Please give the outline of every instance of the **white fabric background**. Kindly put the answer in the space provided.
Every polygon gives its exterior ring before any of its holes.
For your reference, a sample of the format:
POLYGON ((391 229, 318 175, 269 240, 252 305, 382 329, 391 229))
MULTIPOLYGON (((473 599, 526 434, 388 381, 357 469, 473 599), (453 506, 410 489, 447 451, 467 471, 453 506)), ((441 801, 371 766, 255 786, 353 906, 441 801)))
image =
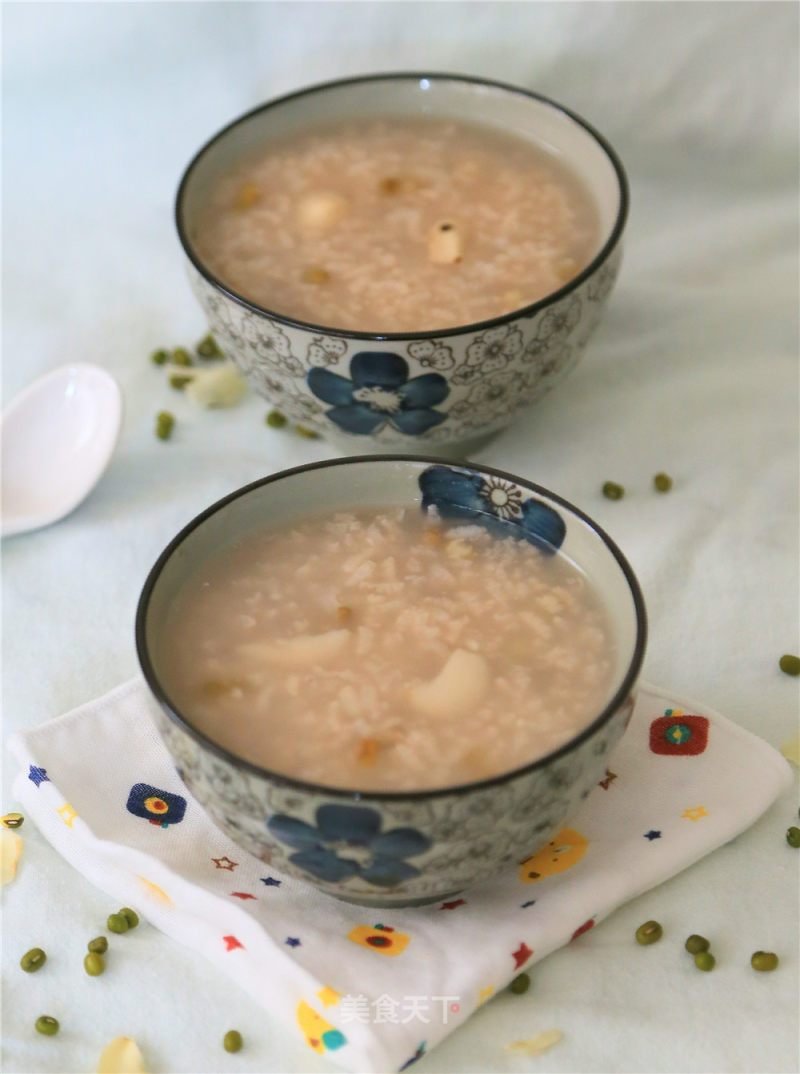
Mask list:
MULTIPOLYGON (((642 583, 652 623, 645 675, 706 702, 777 746, 797 733, 798 683, 777 671, 778 655, 798 648, 798 173, 798 6, 778 3, 329 3, 7 4, 3 11, 4 122, 3 385, 6 399, 40 373, 74 358, 102 363, 120 379, 127 409, 122 439, 105 479, 76 514, 56 527, 3 542, 3 737, 97 696, 136 671, 131 625, 139 587, 154 558, 178 528, 222 493, 283 466, 331 456, 331 448, 263 427, 264 406, 252 398, 235 411, 198 413, 168 390, 146 356, 154 346, 197 339, 205 328, 186 283, 171 217, 173 194, 184 163, 208 135, 247 107, 308 82, 371 70, 450 69, 516 81, 561 100, 604 131, 630 172, 632 203, 622 275, 600 329, 571 379, 478 457, 549 486, 594 515, 626 551, 642 583), (168 403, 181 420, 174 443, 153 438, 153 413, 168 403), (668 497, 650 492, 651 475, 662 468, 676 479, 668 497), (605 479, 622 481, 628 496, 614 504, 598 494, 605 479)), ((798 856, 784 844, 783 831, 797 816, 796 788, 747 833, 690 870, 620 910, 590 934, 536 966, 528 995, 498 997, 414 1069, 418 1071, 686 1072, 797 1071, 798 856), (676 945, 659 944, 644 967, 631 946, 634 927, 652 916, 678 937, 697 930, 711 937, 719 966, 710 976, 689 971, 676 945), (508 1057, 503 1044, 554 1026, 565 1041, 540 1060, 508 1057), (747 961, 757 947, 782 953, 779 972, 756 976, 747 961)), ((92 1070, 103 1044, 119 1033, 137 1037, 154 1072, 331 1070, 204 962, 144 927, 102 979, 86 979, 80 964, 84 946, 113 908, 26 824, 23 867, 3 898, 4 1070, 58 1072, 92 1070), (56 1040, 37 1037, 31 1021, 66 994, 72 1014, 56 1040), (20 980, 18 956, 36 943, 53 952, 46 973, 20 980), (220 1037, 235 1024, 249 1043, 235 1058, 221 1051, 220 1037)), ((12 761, 4 754, 3 810, 11 809, 12 761)))

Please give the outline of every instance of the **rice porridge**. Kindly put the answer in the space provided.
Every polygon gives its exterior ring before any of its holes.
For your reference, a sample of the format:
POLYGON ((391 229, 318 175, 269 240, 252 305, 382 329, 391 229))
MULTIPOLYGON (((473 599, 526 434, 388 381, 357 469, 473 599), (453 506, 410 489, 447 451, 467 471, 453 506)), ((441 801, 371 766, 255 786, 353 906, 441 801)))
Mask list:
POLYGON ((429 118, 397 118, 332 124, 269 143, 239 160, 210 190, 191 239, 200 257, 223 283, 269 311, 332 328, 380 333, 433 331, 478 322, 516 310, 554 292, 583 269, 598 250, 599 219, 592 196, 555 155, 528 140, 475 123, 429 118))
POLYGON ((240 757, 281 774, 324 785, 363 790, 418 790, 475 781, 517 768, 562 745, 600 714, 610 689, 615 646, 605 614, 584 575, 562 554, 547 555, 526 541, 495 537, 479 525, 447 525, 418 509, 372 508, 314 518, 281 530, 251 534, 217 556, 187 581, 170 610, 164 633, 162 672, 168 695, 191 724, 240 757))

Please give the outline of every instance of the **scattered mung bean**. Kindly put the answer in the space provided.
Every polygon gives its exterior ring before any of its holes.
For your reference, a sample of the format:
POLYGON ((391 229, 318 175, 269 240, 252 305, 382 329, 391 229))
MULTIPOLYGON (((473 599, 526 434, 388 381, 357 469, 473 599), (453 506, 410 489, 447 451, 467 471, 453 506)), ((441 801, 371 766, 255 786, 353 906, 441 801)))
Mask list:
POLYGON ((786 840, 789 845, 795 848, 800 848, 800 829, 796 826, 790 826, 786 832, 786 840))
POLYGON ((509 987, 511 992, 515 994, 523 994, 530 988, 530 976, 526 973, 522 973, 512 980, 509 987))
POLYGON ((703 936, 696 934, 692 934, 686 939, 685 946, 686 951, 693 955, 708 950, 710 946, 709 941, 703 936))
POLYGON ((84 967, 87 974, 91 976, 99 976, 105 971, 105 963, 102 955, 96 952, 89 952, 84 959, 84 967))
POLYGON ((174 389, 179 390, 183 390, 187 384, 191 382, 192 377, 179 374, 172 374, 169 378, 169 385, 174 389))
POLYGON ((775 970, 779 963, 779 957, 773 952, 755 951, 751 957, 751 965, 756 971, 769 972, 775 970))
POLYGON ((35 1023, 35 1028, 40 1034, 53 1036, 59 1031, 59 1024, 58 1020, 51 1016, 47 1015, 43 1015, 38 1017, 35 1023))
POLYGON ((104 936, 100 936, 88 942, 87 947, 89 952, 100 954, 100 955, 105 954, 108 948, 108 939, 104 936))
POLYGON ((656 942, 662 938, 663 932, 662 926, 657 921, 651 920, 637 927, 635 935, 637 942, 642 945, 648 945, 656 942))
POLYGON ((612 500, 619 500, 624 497, 625 492, 624 487, 617 483, 608 481, 603 484, 602 489, 603 496, 612 500))
POLYGON ((697 952, 694 956, 694 961, 697 968, 705 972, 709 972, 713 970, 715 965, 715 959, 711 952, 707 950, 697 952))
POLYGON ((24 819, 24 815, 17 813, 10 813, 0 817, 0 823, 4 829, 16 829, 22 826, 24 819))
POLYGON ((210 333, 197 343, 195 348, 198 355, 203 358, 212 359, 220 359, 224 357, 223 353, 219 347, 214 337, 210 333))
POLYGON ((800 657, 793 654, 783 654, 779 661, 779 666, 782 671, 789 675, 796 676, 800 675, 800 657))
POLYGON ((151 362, 156 365, 163 365, 169 360, 169 353, 166 349, 160 348, 153 351, 150 356, 151 362))
POLYGON ((126 917, 121 913, 112 913, 107 920, 107 926, 109 930, 115 933, 123 933, 127 932, 130 926, 126 917))
POLYGON ((123 907, 118 913, 125 918, 128 924, 128 928, 131 929, 135 928, 139 923, 139 918, 135 911, 128 907, 123 907))
POLYGON ((166 440, 170 438, 174 427, 175 421, 174 415, 167 411, 159 411, 156 417, 156 428, 155 426, 156 435, 159 439, 166 440))
POLYGON ((286 425, 288 420, 279 410, 271 410, 266 416, 265 421, 268 426, 272 428, 279 429, 286 425))
POLYGON ((20 966, 26 972, 35 972, 43 966, 47 957, 45 952, 40 948, 33 948, 24 954, 20 960, 20 966))
POLYGON ((230 1030, 224 1035, 223 1042, 223 1046, 226 1051, 232 1053, 238 1052, 242 1048, 243 1040, 240 1032, 236 1030, 230 1030))
POLYGON ((665 473, 661 472, 655 475, 653 479, 653 483, 656 490, 663 493, 671 490, 673 482, 671 477, 665 473))
POLYGON ((172 355, 172 362, 177 365, 190 367, 193 364, 191 356, 188 350, 183 347, 178 347, 173 350, 172 355))
POLYGON ((301 436, 308 439, 315 439, 319 438, 320 434, 313 430, 305 426, 299 424, 295 426, 296 432, 301 436))

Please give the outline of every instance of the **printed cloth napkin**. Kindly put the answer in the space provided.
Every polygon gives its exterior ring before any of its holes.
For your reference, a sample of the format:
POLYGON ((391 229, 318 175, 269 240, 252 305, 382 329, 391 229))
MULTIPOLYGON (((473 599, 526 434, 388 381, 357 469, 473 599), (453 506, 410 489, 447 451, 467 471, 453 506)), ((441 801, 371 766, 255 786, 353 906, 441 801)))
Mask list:
POLYGON ((633 718, 604 775, 579 812, 543 851, 505 873, 446 901, 422 908, 373 910, 342 903, 280 873, 238 848, 214 826, 185 788, 148 715, 145 683, 136 678, 97 700, 11 740, 10 747, 23 767, 14 787, 18 799, 54 847, 84 875, 121 904, 130 905, 161 931, 204 954, 303 1038, 309 1047, 351 1071, 403 1070, 440 1041, 518 973, 597 924, 621 904, 684 869, 752 824, 791 780, 789 765, 772 747, 709 709, 652 686, 641 687, 633 718), (136 802, 150 792, 175 803, 172 823, 149 821, 136 802))

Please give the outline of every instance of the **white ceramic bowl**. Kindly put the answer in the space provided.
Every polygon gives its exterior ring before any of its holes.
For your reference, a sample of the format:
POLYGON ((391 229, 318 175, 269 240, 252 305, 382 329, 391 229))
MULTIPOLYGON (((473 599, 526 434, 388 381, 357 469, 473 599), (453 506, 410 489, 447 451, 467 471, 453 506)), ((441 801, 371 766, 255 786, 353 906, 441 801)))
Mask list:
POLYGON ((236 362, 254 389, 293 420, 317 430, 349 453, 387 448, 421 450, 457 445, 462 453, 509 422, 563 378, 577 363, 616 279, 621 259, 621 239, 628 209, 627 180, 614 150, 588 123, 559 104, 526 90, 480 79, 444 74, 384 74, 326 83, 274 100, 244 115, 213 137, 196 155, 183 175, 176 201, 176 226, 188 260, 191 285, 224 352, 236 362), (589 265, 559 290, 526 307, 491 320, 434 332, 374 334, 305 323, 255 304, 222 283, 200 259, 193 244, 197 215, 210 186, 243 152, 319 122, 348 118, 423 115, 479 121, 544 145, 571 168, 594 195, 601 230, 589 265), (353 402, 353 393, 364 387, 380 389, 346 430, 327 415, 353 402), (338 375, 336 401, 322 386, 319 369, 338 375), (435 409, 437 425, 425 418, 435 409), (391 405, 381 407, 390 393, 391 405))

